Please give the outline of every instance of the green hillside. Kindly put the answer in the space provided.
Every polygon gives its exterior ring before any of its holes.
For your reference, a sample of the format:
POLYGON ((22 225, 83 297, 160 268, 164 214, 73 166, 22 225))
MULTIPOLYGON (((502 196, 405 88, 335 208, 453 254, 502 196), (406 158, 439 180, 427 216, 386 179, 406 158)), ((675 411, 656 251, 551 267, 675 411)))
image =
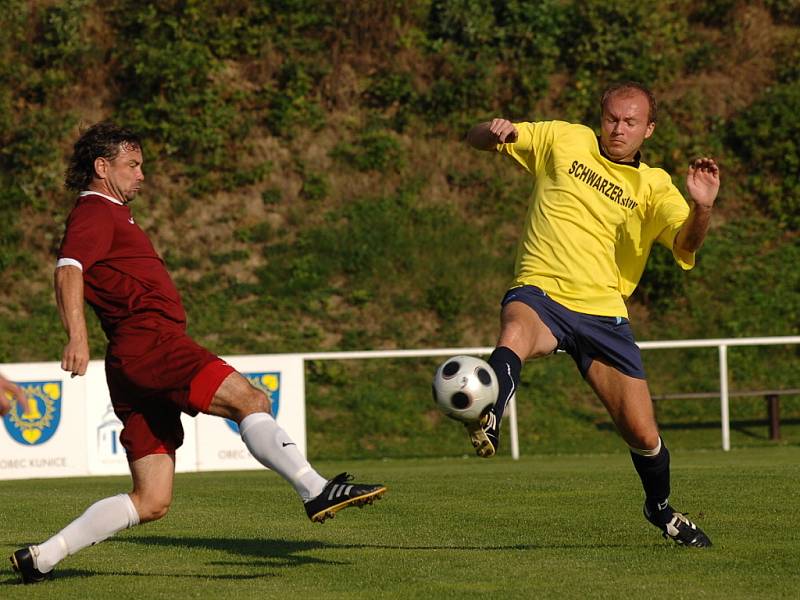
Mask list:
MULTIPOLYGON (((658 128, 643 150, 645 163, 665 167, 682 190, 686 162, 698 154, 714 155, 722 166, 723 186, 708 239, 692 272, 681 273, 665 250, 657 248, 629 309, 639 340, 784 335, 800 332, 800 4, 795 0, 629 3, 618 0, 376 0, 372 1, 248 0, 0 1, 0 267, 5 287, 0 305, 0 362, 58 360, 64 340, 51 292, 52 269, 65 218, 74 200, 61 186, 67 157, 82 127, 112 117, 145 135, 145 191, 133 206, 137 220, 151 235, 183 294, 193 337, 219 354, 493 345, 496 336, 498 303, 508 279, 531 181, 507 160, 468 149, 462 140, 469 125, 496 116, 531 120, 557 118, 596 124, 598 92, 609 82, 631 78, 652 86, 660 102, 658 128)), ((432 409, 428 387, 435 360, 311 364, 308 375, 309 449, 316 456, 429 455, 464 451, 462 433, 432 409)), ((525 445, 546 451, 618 445, 603 413, 566 359, 556 357, 526 368, 520 399, 525 445)), ((732 388, 798 387, 798 347, 731 350, 732 388)), ((653 390, 659 392, 714 390, 717 385, 714 351, 646 353, 653 390)), ((687 445, 718 446, 717 408, 711 403, 676 403, 665 416, 705 432, 686 441, 687 445)), ((736 401, 732 417, 744 423, 763 416, 763 399, 736 401)), ((782 408, 789 425, 800 421, 800 399, 786 398, 782 408)), ((104 337, 92 318, 92 355, 103 357, 104 337)), ((742 433, 741 443, 761 443, 760 434, 742 433)))

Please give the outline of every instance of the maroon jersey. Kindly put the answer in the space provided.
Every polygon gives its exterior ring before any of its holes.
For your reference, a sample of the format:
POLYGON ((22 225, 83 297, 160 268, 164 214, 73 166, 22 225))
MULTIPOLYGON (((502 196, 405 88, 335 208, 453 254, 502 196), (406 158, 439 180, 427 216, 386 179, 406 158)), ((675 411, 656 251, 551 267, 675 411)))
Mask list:
POLYGON ((93 192, 82 192, 68 218, 59 253, 59 265, 79 263, 83 271, 85 298, 95 311, 107 336, 111 339, 120 326, 126 325, 185 331, 186 317, 179 294, 166 269, 163 261, 156 252, 147 236, 135 222, 128 206, 104 195, 93 192))
POLYGON ((219 386, 234 369, 189 338, 186 332, 186 317, 179 295, 160 258, 145 233, 136 225, 128 207, 111 197, 93 192, 82 192, 68 219, 59 254, 58 266, 70 264, 83 268, 84 296, 98 315, 109 341, 105 362, 107 382, 114 410, 124 425, 120 438, 130 462, 155 453, 173 454, 183 441, 183 431, 180 412, 192 415, 207 411, 219 386))

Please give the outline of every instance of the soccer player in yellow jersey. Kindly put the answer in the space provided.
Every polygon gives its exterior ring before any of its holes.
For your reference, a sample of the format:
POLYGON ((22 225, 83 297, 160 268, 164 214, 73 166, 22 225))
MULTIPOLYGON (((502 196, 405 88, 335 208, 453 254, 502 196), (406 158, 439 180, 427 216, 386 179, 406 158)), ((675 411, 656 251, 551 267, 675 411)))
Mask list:
POLYGON ((467 427, 479 456, 492 457, 497 449, 502 413, 519 384, 522 362, 561 350, 570 354, 583 375, 605 406, 629 449, 645 492, 644 516, 677 543, 695 547, 711 546, 709 538, 693 523, 670 506, 669 452, 660 437, 640 353, 631 330, 624 301, 636 287, 653 243, 657 241, 670 248, 678 265, 689 270, 707 232, 712 208, 720 185, 719 168, 711 158, 698 158, 689 165, 686 184, 691 201, 688 205, 665 171, 640 162, 640 146, 655 132, 656 104, 653 94, 639 83, 625 82, 606 89, 601 100, 601 134, 598 138, 589 127, 559 121, 514 123, 498 118, 474 126, 467 134, 467 142, 476 149, 496 151, 511 157, 534 177, 534 186, 517 252, 514 279, 502 302, 500 339, 489 360, 501 386, 496 404, 479 425, 467 427))

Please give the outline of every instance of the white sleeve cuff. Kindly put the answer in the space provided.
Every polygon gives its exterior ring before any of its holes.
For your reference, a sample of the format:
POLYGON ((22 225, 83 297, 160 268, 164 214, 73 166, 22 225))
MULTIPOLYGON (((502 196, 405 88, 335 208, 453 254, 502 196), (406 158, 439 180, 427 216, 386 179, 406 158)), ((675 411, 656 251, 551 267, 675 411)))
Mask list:
POLYGON ((83 272, 83 267, 81 263, 75 259, 69 258, 62 258, 57 261, 56 265, 56 269, 66 266, 74 266, 78 268, 83 272))

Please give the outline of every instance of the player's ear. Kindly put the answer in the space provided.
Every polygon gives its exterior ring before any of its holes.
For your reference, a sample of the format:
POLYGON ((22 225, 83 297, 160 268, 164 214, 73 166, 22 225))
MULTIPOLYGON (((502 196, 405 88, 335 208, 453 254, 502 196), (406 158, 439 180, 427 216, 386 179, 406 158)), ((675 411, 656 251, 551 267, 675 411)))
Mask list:
POLYGON ((105 179, 107 171, 108 166, 108 162, 105 158, 101 157, 97 157, 94 161, 94 166, 95 176, 99 179, 105 179))
POLYGON ((648 123, 645 134, 644 138, 647 139, 653 134, 656 124, 652 121, 648 123))

